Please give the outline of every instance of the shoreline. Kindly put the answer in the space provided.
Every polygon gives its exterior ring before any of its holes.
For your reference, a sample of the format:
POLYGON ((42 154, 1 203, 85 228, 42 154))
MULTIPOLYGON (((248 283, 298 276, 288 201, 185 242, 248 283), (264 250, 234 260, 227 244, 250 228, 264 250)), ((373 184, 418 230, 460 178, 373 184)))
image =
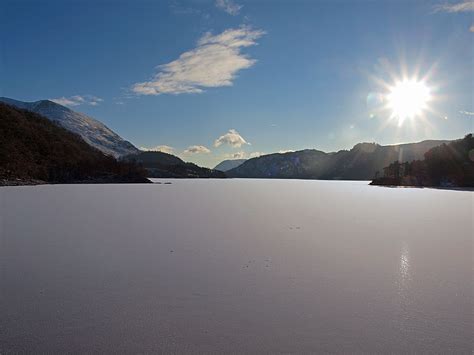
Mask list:
POLYGON ((121 179, 119 178, 115 179, 99 178, 95 179, 74 181, 66 182, 52 182, 34 179, 22 179, 18 178, 16 179, 0 179, 0 187, 28 186, 49 185, 74 185, 97 184, 153 184, 153 182, 147 178, 139 179, 121 179))

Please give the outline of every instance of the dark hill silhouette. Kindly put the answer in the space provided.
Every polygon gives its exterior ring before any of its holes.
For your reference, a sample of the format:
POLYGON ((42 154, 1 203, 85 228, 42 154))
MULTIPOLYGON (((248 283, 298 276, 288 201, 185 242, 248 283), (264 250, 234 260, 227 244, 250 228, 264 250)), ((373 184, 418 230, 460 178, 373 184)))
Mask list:
POLYGON ((471 133, 462 139, 451 142, 431 149, 424 154, 424 159, 401 163, 396 161, 384 168, 384 176, 373 180, 371 184, 376 185, 417 186, 444 187, 474 187, 474 139, 471 133))
POLYGON ((145 171, 131 162, 119 162, 114 158, 105 154, 89 145, 79 136, 54 123, 48 119, 30 111, 0 103, 0 184, 18 184, 33 180, 55 183, 100 182, 149 182, 145 177, 145 171))
POLYGON ((448 141, 429 140, 417 143, 383 146, 373 143, 361 143, 356 145, 350 150, 342 150, 336 153, 327 153, 316 150, 305 150, 293 152, 269 154, 248 160, 239 166, 226 172, 229 177, 254 178, 285 178, 308 179, 372 180, 376 174, 381 174, 384 167, 396 160, 403 161, 410 161, 422 158, 425 152, 448 141))
POLYGON ((225 178, 226 176, 223 172, 216 170, 200 167, 193 163, 185 162, 178 157, 167 153, 161 152, 146 151, 137 154, 129 155, 123 158, 124 161, 135 162, 147 169, 148 177, 159 178, 225 178))

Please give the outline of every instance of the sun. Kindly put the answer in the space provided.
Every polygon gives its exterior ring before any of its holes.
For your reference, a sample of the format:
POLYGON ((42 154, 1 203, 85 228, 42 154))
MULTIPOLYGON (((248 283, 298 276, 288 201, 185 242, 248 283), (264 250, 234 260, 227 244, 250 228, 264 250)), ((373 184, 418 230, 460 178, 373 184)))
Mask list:
POLYGON ((390 87, 389 92, 386 97, 387 106, 392 112, 392 117, 399 119, 399 124, 402 124, 405 119, 412 119, 420 115, 428 108, 428 104, 431 99, 431 95, 430 90, 423 81, 419 81, 415 79, 404 79, 404 80, 397 82, 394 86, 390 87))

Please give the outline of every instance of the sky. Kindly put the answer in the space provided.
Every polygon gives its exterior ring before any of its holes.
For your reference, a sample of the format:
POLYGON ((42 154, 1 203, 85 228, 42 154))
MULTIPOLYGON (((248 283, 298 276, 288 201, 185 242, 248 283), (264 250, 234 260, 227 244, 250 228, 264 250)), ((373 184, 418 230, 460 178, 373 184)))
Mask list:
POLYGON ((0 95, 24 101, 50 99, 96 118, 136 146, 145 149, 166 151, 201 165, 211 167, 225 159, 254 157, 263 154, 312 148, 330 152, 347 149, 360 142, 392 144, 430 139, 457 139, 473 131, 474 109, 474 1, 451 1, 265 0, 94 0, 2 0, 0 6, 0 95), (429 91, 429 99, 421 112, 403 121, 396 117, 387 100, 394 87, 404 80, 420 83, 429 91))

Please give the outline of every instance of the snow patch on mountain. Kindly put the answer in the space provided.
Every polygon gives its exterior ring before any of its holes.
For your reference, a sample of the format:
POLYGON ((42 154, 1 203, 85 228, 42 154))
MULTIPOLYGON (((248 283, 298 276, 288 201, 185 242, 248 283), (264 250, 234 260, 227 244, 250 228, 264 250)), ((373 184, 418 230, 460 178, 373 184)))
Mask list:
POLYGON ((57 123, 66 129, 81 136, 84 141, 108 155, 118 157, 131 154, 138 153, 139 149, 129 142, 125 140, 102 123, 95 119, 86 115, 72 110, 49 100, 42 100, 34 102, 25 102, 7 98, 1 97, 0 101, 10 105, 37 113, 57 123))

